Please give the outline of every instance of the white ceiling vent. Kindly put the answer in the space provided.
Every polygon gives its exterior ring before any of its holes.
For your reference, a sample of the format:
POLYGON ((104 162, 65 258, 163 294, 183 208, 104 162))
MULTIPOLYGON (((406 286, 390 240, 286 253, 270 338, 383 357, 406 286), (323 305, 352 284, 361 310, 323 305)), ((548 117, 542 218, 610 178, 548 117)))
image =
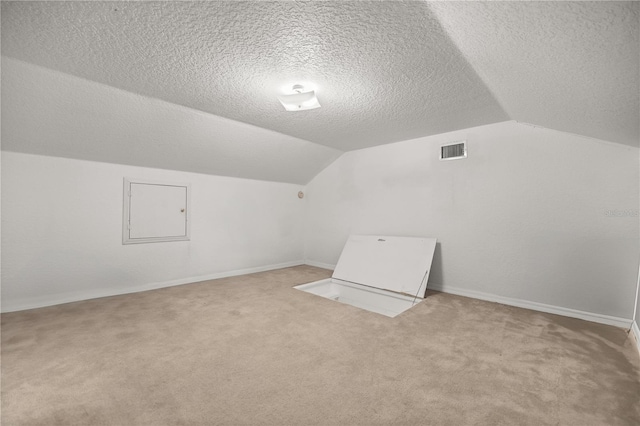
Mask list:
POLYGON ((440 160, 449 160, 466 158, 467 154, 466 141, 461 141, 450 144, 441 146, 440 149, 440 160))

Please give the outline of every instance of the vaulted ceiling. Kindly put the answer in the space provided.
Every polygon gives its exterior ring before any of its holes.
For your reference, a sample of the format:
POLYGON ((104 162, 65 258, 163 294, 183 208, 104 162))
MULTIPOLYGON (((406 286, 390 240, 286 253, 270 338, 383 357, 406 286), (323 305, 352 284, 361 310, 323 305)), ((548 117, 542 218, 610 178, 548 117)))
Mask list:
MULTIPOLYGON (((321 163, 341 152, 508 120, 514 120, 638 147, 640 136, 640 79, 639 4, 635 2, 221 2, 2 2, 2 56, 14 59, 148 97, 273 131, 302 143, 311 143, 331 148, 317 159, 321 163), (297 82, 316 89, 321 109, 286 113, 276 97, 297 82)), ((20 151, 19 145, 28 141, 3 141, 3 148, 20 151)), ((302 176, 284 180, 305 181, 309 176, 302 176)))

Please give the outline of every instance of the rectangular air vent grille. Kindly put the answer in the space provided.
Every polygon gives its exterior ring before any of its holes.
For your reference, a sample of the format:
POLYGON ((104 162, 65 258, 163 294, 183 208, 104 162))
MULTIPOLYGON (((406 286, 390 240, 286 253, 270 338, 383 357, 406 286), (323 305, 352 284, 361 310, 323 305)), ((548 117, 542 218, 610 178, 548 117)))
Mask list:
POLYGON ((462 141, 447 145, 440 146, 440 160, 448 160, 466 158, 467 156, 466 141, 462 141))

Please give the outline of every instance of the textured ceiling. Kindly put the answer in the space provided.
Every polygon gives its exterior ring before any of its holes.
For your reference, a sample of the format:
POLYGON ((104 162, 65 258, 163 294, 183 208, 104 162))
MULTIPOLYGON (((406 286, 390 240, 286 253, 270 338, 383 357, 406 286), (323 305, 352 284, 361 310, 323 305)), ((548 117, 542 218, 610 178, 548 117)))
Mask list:
POLYGON ((4 150, 130 165, 298 184, 305 184, 324 168, 341 155, 341 151, 279 133, 139 95, 50 70, 10 58, 2 58, 2 144, 4 150))
MULTIPOLYGON (((191 2, 2 2, 2 55, 148 97, 278 132, 291 139, 265 142, 255 140, 255 132, 239 132, 233 137, 243 144, 242 156, 256 149, 264 163, 282 167, 282 148, 299 145, 297 161, 311 172, 335 157, 335 151, 319 151, 314 143, 345 151, 512 119, 638 147, 640 138, 639 111, 640 50, 638 2, 191 2), (287 114, 276 98, 284 88, 299 82, 315 89, 323 108, 287 114)), ((222 174, 249 176, 255 165, 252 161, 234 163, 234 173, 220 169, 222 174)), ((181 144, 196 164, 204 138, 192 143, 188 137, 181 144)), ((21 151, 17 145, 28 141, 3 138, 3 148, 21 151)), ((205 141, 227 150, 234 146, 215 138, 205 141)), ((305 173, 278 178, 285 181, 304 182, 305 173)), ((138 148, 140 164, 145 152, 144 139, 138 148)), ((161 161, 176 169, 168 153, 161 161)), ((3 86, 3 135, 6 106, 3 86)), ((51 144, 47 152, 59 149, 51 144)), ((150 137, 147 148, 154 149, 150 137)))
POLYGON ((535 1, 531 2, 511 2, 431 3, 431 8, 456 44, 508 114, 513 119, 546 127, 636 146, 640 137, 640 77, 639 2, 551 2, 535 1))
POLYGON ((137 93, 179 104, 343 150, 349 150, 510 119, 431 14, 426 3, 361 2, 178 2, 32 2, 2 3, 2 53, 8 56, 137 93), (298 113, 286 113, 277 98, 282 88, 298 82, 314 83, 322 108, 298 113))

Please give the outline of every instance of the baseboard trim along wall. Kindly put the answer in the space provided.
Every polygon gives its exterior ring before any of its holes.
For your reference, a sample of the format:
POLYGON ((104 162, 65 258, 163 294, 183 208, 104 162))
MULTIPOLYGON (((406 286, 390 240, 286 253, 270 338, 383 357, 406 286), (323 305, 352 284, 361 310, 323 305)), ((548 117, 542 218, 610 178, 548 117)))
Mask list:
MULTIPOLYGON (((304 264, 330 270, 336 269, 334 265, 308 260, 295 261, 230 271, 160 282, 144 284, 128 288, 104 290, 99 289, 86 291, 44 296, 43 297, 2 303, 2 313, 32 309, 97 298, 114 296, 198 282, 285 268, 304 264)), ((640 330, 636 322, 628 319, 598 314, 518 299, 499 296, 491 294, 449 286, 429 283, 428 289, 517 307, 581 319, 628 329, 631 328, 640 352, 640 330)))
MULTIPOLYGON (((636 338, 636 342, 640 345, 640 331, 637 324, 633 320, 605 315, 545 304, 507 297, 449 286, 444 286, 434 283, 429 283, 427 289, 447 293, 493 302, 500 303, 505 305, 514 306, 537 311, 565 316, 618 327, 628 329, 634 325, 632 330, 635 334, 636 338)), ((306 259, 305 264, 326 269, 334 270, 336 265, 327 264, 306 259)))
POLYGON ((605 324, 627 329, 631 326, 632 320, 628 319, 583 311, 519 299, 510 298, 476 291, 463 289, 455 287, 438 285, 440 284, 429 283, 427 289, 447 293, 498 303, 506 305, 524 308, 532 310, 585 320, 598 323, 605 324))
POLYGON ((311 260, 305 260, 304 264, 311 266, 317 267, 330 270, 334 270, 336 265, 334 264, 330 264, 319 262, 318 262, 311 260))
POLYGON ((640 329, 637 322, 635 321, 634 321, 631 327, 630 333, 633 335, 639 354, 640 352, 640 329))
POLYGON ((44 307, 73 302, 92 299, 140 292, 150 290, 211 280, 279 269, 302 265, 306 263, 302 260, 276 264, 210 274, 201 276, 190 277, 167 281, 139 285, 128 288, 103 290, 97 289, 53 295, 7 302, 3 300, 2 309, 2 313, 19 311, 44 307))

